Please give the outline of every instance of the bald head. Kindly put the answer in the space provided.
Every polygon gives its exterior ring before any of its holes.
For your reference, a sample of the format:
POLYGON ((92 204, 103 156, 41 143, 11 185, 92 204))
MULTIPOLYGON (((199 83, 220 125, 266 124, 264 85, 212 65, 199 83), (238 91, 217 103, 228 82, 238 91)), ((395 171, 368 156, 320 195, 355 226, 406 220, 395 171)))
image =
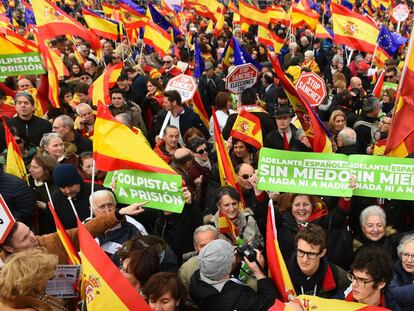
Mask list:
POLYGON ((23 91, 28 89, 34 87, 32 83, 29 79, 25 78, 21 78, 23 79, 18 80, 17 84, 17 88, 19 91, 23 91))
POLYGON ((172 163, 177 166, 184 167, 190 164, 193 160, 194 156, 191 150, 190 150, 186 148, 178 148, 174 153, 172 163))
POLYGON ((362 80, 358 77, 352 77, 350 81, 350 85, 352 89, 353 88, 362 89, 362 80))

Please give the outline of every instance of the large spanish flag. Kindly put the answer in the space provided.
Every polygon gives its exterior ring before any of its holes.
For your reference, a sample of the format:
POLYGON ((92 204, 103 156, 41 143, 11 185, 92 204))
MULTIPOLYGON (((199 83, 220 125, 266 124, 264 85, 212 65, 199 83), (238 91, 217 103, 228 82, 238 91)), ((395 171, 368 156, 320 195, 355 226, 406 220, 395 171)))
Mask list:
POLYGON ((32 5, 40 37, 50 39, 60 36, 63 36, 69 33, 80 37, 87 41, 91 46, 92 49, 99 50, 101 46, 99 39, 94 33, 87 29, 54 4, 47 0, 38 0, 32 1, 32 5))
POLYGON ((114 40, 118 40, 118 29, 119 25, 117 22, 106 19, 93 11, 85 8, 82 8, 83 17, 85 21, 88 26, 96 35, 109 39, 114 40))
POLYGON ((414 99, 413 95, 414 83, 414 52, 413 45, 414 37, 412 32, 401 79, 399 87, 396 106, 387 142, 385 153, 387 156, 400 157, 406 157, 414 152, 414 124, 413 120, 414 116, 414 99))
POLYGON ((154 23, 155 22, 148 21, 145 27, 144 37, 143 39, 145 44, 149 45, 154 48, 154 50, 162 56, 169 54, 172 42, 171 41, 171 34, 166 31, 162 28, 154 23))
POLYGON ((32 52, 28 47, 18 45, 14 43, 7 38, 0 34, 0 54, 20 54, 32 52))
POLYGON ((241 110, 238 115, 236 119, 232 129, 230 133, 230 136, 234 137, 247 143, 253 146, 257 149, 260 149, 263 145, 262 134, 261 123, 259 118, 253 114, 245 110, 241 110))
POLYGON ((3 117, 3 124, 5 135, 5 139, 7 147, 7 152, 5 170, 6 173, 13 175, 27 181, 27 174, 26 169, 21 153, 20 149, 13 136, 3 117))
POLYGON ((96 167, 98 170, 109 171, 121 169, 134 169, 157 173, 176 174, 174 170, 164 161, 146 144, 141 141, 137 140, 136 134, 123 124, 115 120, 105 104, 99 103, 97 116, 95 121, 93 146, 94 158, 96 162, 96 167))
POLYGON ((239 1, 239 12, 241 20, 241 21, 250 25, 256 25, 258 24, 267 27, 270 21, 270 18, 271 14, 268 14, 267 11, 263 11, 251 5, 250 5, 243 1, 239 1))
POLYGON ((145 26, 149 18, 138 11, 133 9, 132 7, 122 1, 119 2, 121 16, 124 24, 127 29, 134 29, 138 28, 143 27, 145 26))
POLYGON ((373 53, 376 45, 379 33, 379 29, 372 20, 341 5, 331 3, 332 11, 333 28, 334 36, 334 43, 343 44, 357 50, 373 53))
POLYGON ((296 294, 293 285, 284 260, 280 250, 279 245, 277 238, 277 231, 274 212, 273 201, 269 199, 269 204, 267 216, 266 237, 266 252, 268 265, 270 274, 273 282, 281 295, 281 299, 285 302, 293 300, 296 294))
POLYGON ((272 31, 268 29, 262 25, 258 25, 258 41, 268 47, 272 48, 275 53, 279 55, 280 51, 284 44, 284 40, 278 36, 272 31))
POLYGON ((276 75, 279 79, 299 120, 312 146, 313 151, 316 152, 332 153, 332 146, 328 131, 319 118, 314 110, 310 106, 298 93, 296 89, 287 77, 281 68, 278 59, 269 57, 275 71, 276 75))
POLYGON ((297 27, 305 24, 309 26, 311 30, 315 30, 316 27, 319 22, 319 19, 320 15, 310 9, 306 10, 303 10, 297 7, 293 7, 292 10, 291 18, 292 24, 293 27, 297 27))
POLYGON ((92 102, 94 106, 98 106, 99 102, 106 104, 110 104, 111 99, 110 98, 110 90, 115 84, 117 80, 121 73, 124 64, 122 62, 120 63, 106 67, 102 74, 95 80, 89 88, 88 92, 91 98, 92 98, 92 102))
POLYGON ((16 45, 23 48, 27 49, 30 51, 34 52, 38 51, 38 49, 36 43, 25 38, 16 33, 12 30, 6 28, 4 31, 5 37, 16 45))
POLYGON ((193 97, 193 110, 199 115, 201 120, 206 127, 209 128, 209 119, 208 115, 206 111, 200 95, 198 89, 197 89, 193 97))
POLYGON ((78 232, 82 265, 82 275, 85 298, 87 305, 87 310, 93 311, 98 310, 132 310, 149 311, 151 310, 145 301, 123 275, 99 246, 81 222, 77 219, 78 225, 78 232))
POLYGON ((48 203, 48 207, 53 217, 58 235, 62 244, 64 247, 68 255, 67 264, 74 265, 79 265, 80 263, 80 258, 67 233, 67 232, 64 227, 54 209, 53 205, 49 201, 48 203))

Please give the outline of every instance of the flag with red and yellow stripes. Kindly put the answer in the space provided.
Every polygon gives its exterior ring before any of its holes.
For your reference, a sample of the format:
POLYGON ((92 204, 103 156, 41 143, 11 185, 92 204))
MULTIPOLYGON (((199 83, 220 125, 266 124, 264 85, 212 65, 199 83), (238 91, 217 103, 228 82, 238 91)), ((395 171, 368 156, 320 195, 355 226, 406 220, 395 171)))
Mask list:
POLYGON ((82 267, 83 285, 85 298, 87 305, 87 310, 93 311, 96 310, 132 310, 149 311, 151 310, 148 305, 131 284, 98 245, 82 223, 78 220, 78 230, 82 267))
POLYGON ((284 40, 268 29, 262 25, 258 25, 258 41, 268 47, 271 47, 276 54, 279 54, 284 44, 284 40))
POLYGON ((414 88, 414 51, 413 47, 414 41, 414 37, 412 33, 411 36, 407 52, 401 80, 399 86, 397 98, 397 102, 388 137, 385 153, 387 156, 398 157, 405 157, 413 153, 414 153, 414 122, 412 121, 414 117, 414 99, 412 91, 414 88))
POLYGON ((144 43, 154 48, 154 50, 162 56, 169 54, 172 42, 171 38, 171 34, 153 22, 148 20, 145 27, 144 38, 143 37, 144 43))
POLYGON ((218 228, 220 233, 228 237, 232 240, 234 244, 236 244, 238 235, 238 230, 236 226, 234 224, 225 214, 220 211, 219 212, 219 217, 218 222, 219 228, 218 228))
POLYGON ((240 110, 232 129, 229 135, 247 143, 253 146, 257 149, 260 149, 263 145, 262 132, 260 119, 256 116, 246 110, 240 110))
POLYGON ((4 118, 2 119, 5 135, 5 139, 7 147, 7 151, 6 162, 4 171, 9 174, 13 175, 27 181, 27 173, 26 169, 21 153, 20 149, 6 122, 4 118))
POLYGON ((104 104, 109 104, 111 99, 110 98, 110 90, 115 84, 117 80, 121 73, 124 64, 122 62, 120 63, 106 67, 102 74, 95 80, 89 88, 88 92, 91 98, 92 98, 92 102, 94 106, 98 106, 99 101, 104 104))
POLYGON ((68 256, 67 263, 67 264, 74 265, 79 265, 80 263, 80 258, 67 233, 67 232, 64 227, 55 211, 53 206, 52 206, 51 202, 48 202, 48 207, 53 217, 55 224, 56 230, 60 240, 66 251, 68 256))

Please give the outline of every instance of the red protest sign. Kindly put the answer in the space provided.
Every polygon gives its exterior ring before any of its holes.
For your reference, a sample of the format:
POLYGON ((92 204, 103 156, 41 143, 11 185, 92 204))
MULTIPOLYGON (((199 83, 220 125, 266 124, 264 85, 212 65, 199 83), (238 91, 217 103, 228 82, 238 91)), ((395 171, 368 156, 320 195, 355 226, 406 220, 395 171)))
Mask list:
POLYGON ((226 78, 226 89, 235 94, 240 94, 246 89, 252 87, 256 83, 258 75, 258 71, 255 66, 249 63, 237 66, 226 78))
POLYGON ((295 86, 299 94, 312 106, 319 106, 327 95, 326 87, 324 82, 322 78, 312 72, 308 72, 310 73, 305 73, 300 76, 295 86))
POLYGON ((197 83, 195 79, 191 76, 183 74, 181 74, 170 79, 165 89, 166 91, 171 90, 176 90, 180 94, 182 102, 185 102, 192 99, 197 89, 197 83))
POLYGON ((0 194, 0 244, 2 244, 7 237, 8 234, 13 226, 15 222, 15 220, 2 196, 0 194))

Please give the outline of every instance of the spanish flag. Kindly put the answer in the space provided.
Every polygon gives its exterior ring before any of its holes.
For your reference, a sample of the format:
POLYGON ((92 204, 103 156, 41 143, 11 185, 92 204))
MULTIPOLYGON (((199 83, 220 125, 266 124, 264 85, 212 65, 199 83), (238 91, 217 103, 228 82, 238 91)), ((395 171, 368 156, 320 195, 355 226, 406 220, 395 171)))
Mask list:
POLYGON ((304 24, 309 25, 310 29, 315 30, 316 27, 319 22, 319 17, 321 16, 317 13, 309 9, 307 10, 303 10, 297 7, 293 7, 292 9, 292 13, 291 17, 292 25, 293 27, 297 27, 302 25, 304 24))
POLYGON ((332 153, 332 146, 331 141, 328 136, 329 135, 327 130, 315 112, 308 103, 303 100, 294 87, 281 68, 278 59, 269 57, 275 71, 276 75, 279 79, 300 122, 312 146, 313 151, 316 152, 332 153))
POLYGON ((148 17, 144 15, 140 12, 136 10, 135 10, 127 4, 121 1, 119 3, 121 14, 122 19, 126 28, 128 29, 132 29, 136 30, 136 28, 140 28, 145 26, 148 20, 148 17))
POLYGON ((243 141, 253 146, 257 149, 260 149, 263 145, 261 124, 259 118, 253 114, 245 110, 241 110, 238 115, 236 119, 230 134, 233 137, 243 141))
POLYGON ((284 44, 284 40, 271 31, 265 27, 261 25, 258 25, 258 41, 266 46, 271 48, 277 54, 279 54, 284 44))
POLYGON ((116 6, 108 3, 106 2, 101 2, 102 8, 104 13, 107 17, 111 17, 112 14, 115 9, 116 11, 116 6))
POLYGON ((91 98, 92 98, 92 102, 94 106, 98 106, 99 101, 104 104, 109 104, 111 100, 110 97, 110 90, 115 84, 117 80, 120 75, 123 68, 124 63, 119 63, 114 65, 106 67, 103 72, 92 84, 89 88, 88 92, 91 98))
POLYGON ((270 274, 273 281, 276 287, 281 295, 282 301, 286 302, 294 299, 296 294, 289 274, 284 260, 280 250, 278 241, 277 236, 277 231, 274 212, 273 201, 269 199, 269 204, 267 216, 266 235, 266 252, 268 265, 270 274))
POLYGON ((334 34, 331 29, 330 29, 326 27, 320 23, 318 23, 316 27, 315 33, 315 37, 325 39, 329 39, 333 40, 334 34))
POLYGON ((109 171, 123 169, 134 169, 157 173, 176 174, 174 170, 166 163, 147 145, 137 140, 136 134, 123 124, 115 120, 105 104, 99 103, 97 116, 95 121, 93 146, 94 158, 96 162, 96 167, 98 170, 109 171))
POLYGON ((385 71, 383 70, 377 80, 373 90, 372 93, 375 97, 380 98, 382 94, 382 89, 385 77, 385 71))
POLYGON ((4 33, 6 38, 13 43, 18 46, 27 49, 32 52, 37 52, 38 50, 36 43, 25 38, 16 33, 12 30, 6 28, 4 33))
POLYGON ((82 8, 83 17, 85 21, 88 26, 96 35, 112 40, 117 40, 119 35, 118 31, 119 23, 104 18, 100 16, 96 13, 91 10, 84 8, 82 8))
POLYGON ((332 4, 332 14, 334 37, 334 42, 340 44, 346 45, 354 49, 366 52, 373 53, 378 40, 379 30, 372 20, 358 13, 352 11, 343 6, 333 3, 332 4))
POLYGON ((53 217, 58 236, 59 236, 60 240, 64 247, 68 255, 67 264, 74 265, 79 265, 80 263, 80 258, 67 233, 67 232, 64 227, 54 209, 53 205, 49 201, 48 203, 48 207, 53 217))
POLYGON ((155 51, 162 56, 169 54, 172 42, 171 41, 171 34, 166 31, 162 28, 154 23, 155 22, 148 21, 145 27, 144 38, 143 37, 144 43, 154 48, 155 51))
POLYGON ((0 54, 20 54, 32 52, 29 48, 24 46, 20 46, 12 42, 7 38, 0 34, 0 54))
POLYGON ((87 306, 87 310, 93 311, 102 310, 132 310, 149 311, 151 310, 143 298, 138 293, 120 271, 98 245, 82 223, 78 220, 78 230, 82 267, 82 274, 84 293, 87 306))
POLYGON ((399 86, 397 98, 397 102, 387 142, 385 153, 387 156, 396 157, 406 157, 414 152, 414 124, 413 120, 414 116, 414 99, 413 95, 414 83, 414 52, 413 45, 414 37, 411 33, 411 36, 407 52, 402 77, 399 86))
POLYGON ((5 139, 7 147, 7 155, 6 159, 5 172, 9 174, 13 175, 27 181, 27 174, 26 169, 21 153, 20 149, 13 136, 4 118, 3 119, 3 124, 5 135, 5 139))
POLYGON ((246 23, 250 25, 254 25, 258 24, 267 27, 270 21, 270 15, 266 12, 254 7, 254 6, 250 5, 243 1, 239 1, 239 12, 241 19, 241 21, 246 23))
POLYGON ((200 95, 198 90, 197 89, 193 97, 193 110, 199 115, 201 120, 208 129, 209 127, 209 119, 208 115, 206 111, 200 95))
POLYGON ((48 0, 37 0, 32 2, 33 11, 36 19, 39 36, 42 40, 47 39, 51 39, 59 36, 63 36, 69 33, 82 38, 88 42, 93 50, 100 50, 101 44, 98 37, 75 20, 54 4, 53 4, 48 0))
POLYGON ((233 242, 235 244, 237 243, 238 231, 238 229, 228 217, 220 211, 219 212, 219 217, 218 222, 219 228, 218 228, 220 233, 230 238, 233 242))
POLYGON ((278 23, 279 22, 285 25, 289 25, 290 21, 290 19, 284 9, 280 6, 278 6, 272 5, 271 7, 266 10, 270 20, 270 22, 274 23, 278 23))

